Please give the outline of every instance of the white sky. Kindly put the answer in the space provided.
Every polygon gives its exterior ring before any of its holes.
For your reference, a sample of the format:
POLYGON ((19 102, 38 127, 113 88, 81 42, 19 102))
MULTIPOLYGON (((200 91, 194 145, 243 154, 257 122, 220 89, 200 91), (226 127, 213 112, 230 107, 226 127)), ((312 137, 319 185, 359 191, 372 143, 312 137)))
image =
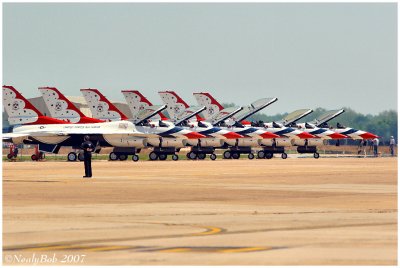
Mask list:
POLYGON ((397 3, 378 4, 348 3, 324 4, 319 3, 299 4, 280 4, 268 3, 246 4, 143 4, 135 3, 113 4, 27 4, 5 3, 3 7, 3 83, 13 85, 27 97, 39 96, 39 86, 55 86, 66 95, 80 95, 79 88, 99 88, 111 100, 124 100, 120 90, 127 89, 138 89, 155 104, 162 103, 157 92, 163 90, 174 90, 191 104, 196 104, 192 91, 209 91, 220 101, 245 105, 263 97, 278 97, 279 101, 263 111, 268 114, 287 112, 297 109, 322 107, 332 109, 347 106, 359 112, 376 114, 387 109, 397 109, 397 3))

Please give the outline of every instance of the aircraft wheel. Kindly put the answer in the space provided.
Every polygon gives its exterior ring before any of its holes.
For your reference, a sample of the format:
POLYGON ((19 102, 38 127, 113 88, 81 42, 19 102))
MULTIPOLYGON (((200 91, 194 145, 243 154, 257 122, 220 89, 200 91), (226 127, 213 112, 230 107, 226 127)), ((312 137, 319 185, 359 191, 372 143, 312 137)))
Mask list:
POLYGON ((282 159, 287 159, 287 157, 288 157, 286 153, 282 153, 281 156, 282 159))
POLYGON ((132 156, 132 160, 135 162, 139 161, 139 156, 135 154, 135 155, 132 156))
POLYGON ((116 153, 112 152, 109 154, 109 160, 112 161, 116 161, 118 159, 118 155, 116 153))
POLYGON ((32 154, 31 157, 32 162, 33 161, 37 161, 38 160, 38 156, 36 154, 32 154))
POLYGON ((314 155, 313 155, 315 159, 318 159, 320 157, 319 153, 315 152, 314 155))
POLYGON ((172 160, 175 161, 179 160, 179 156, 177 154, 173 154, 175 155, 172 155, 172 160))
POLYGON ((254 159, 254 157, 255 157, 253 153, 249 153, 248 156, 249 159, 254 159))
POLYGON ((240 154, 236 152, 232 153, 232 158, 235 159, 239 159, 240 158, 240 154))
POLYGON ((217 157, 216 154, 212 153, 214 154, 210 154, 210 159, 214 161, 214 159, 215 161, 217 157))
POLYGON ((79 161, 84 161, 84 155, 81 151, 79 154, 78 152, 78 157, 79 161))
POLYGON ((198 155, 198 159, 203 160, 206 158, 206 154, 202 153, 199 153, 198 155))
POLYGON ((67 160, 70 161, 76 161, 77 160, 77 156, 75 152, 70 152, 67 156, 67 160))
POLYGON ((13 155, 11 154, 7 154, 7 158, 10 159, 14 158, 13 157, 13 155))
POLYGON ((273 153, 266 153, 265 156, 265 158, 270 159, 273 157, 273 153))
POLYGON ((189 155, 189 159, 194 160, 197 158, 197 154, 193 152, 190 152, 189 155))
POLYGON ((230 159, 231 157, 231 152, 229 151, 225 151, 223 154, 224 159, 230 159))
POLYGON ((261 150, 262 151, 258 151, 257 156, 259 159, 264 159, 265 157, 265 152, 261 150))
POLYGON ((120 156, 119 154, 119 159, 120 161, 124 161, 127 160, 128 156, 125 154, 121 154, 120 156))
POLYGON ((167 159, 167 155, 165 154, 160 154, 159 156, 159 160, 162 160, 163 161, 167 159))
POLYGON ((155 152, 151 152, 149 155, 149 159, 152 161, 153 161, 157 160, 159 156, 155 152))

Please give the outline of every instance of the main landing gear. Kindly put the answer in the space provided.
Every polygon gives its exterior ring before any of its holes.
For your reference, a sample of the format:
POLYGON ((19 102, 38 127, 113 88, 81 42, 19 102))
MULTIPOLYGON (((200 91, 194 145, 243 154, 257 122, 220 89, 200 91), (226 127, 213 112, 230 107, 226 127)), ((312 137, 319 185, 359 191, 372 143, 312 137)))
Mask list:
POLYGON ((140 149, 133 148, 115 147, 113 151, 109 155, 109 160, 112 161, 116 161, 118 160, 123 161, 127 160, 130 155, 132 155, 132 161, 136 162, 139 161, 139 156, 135 153, 139 153, 140 151, 140 149))
POLYGON ((317 153, 317 149, 316 146, 298 146, 297 149, 298 153, 302 154, 307 153, 311 153, 315 159, 318 159, 320 156, 318 152, 317 153))
POLYGON ((68 161, 75 161, 79 160, 80 161, 84 161, 84 156, 82 151, 78 153, 74 152, 70 152, 67 156, 68 161))
POLYGON ((123 161, 127 160, 129 155, 132 155, 132 161, 136 162, 139 161, 139 156, 136 154, 128 154, 112 152, 109 155, 109 160, 112 161, 116 161, 118 160, 123 161))
POLYGON ((153 151, 149 154, 149 160, 153 161, 157 160, 161 160, 162 161, 166 160, 168 155, 172 155, 172 160, 176 161, 179 160, 179 156, 176 153, 176 148, 174 147, 155 147, 153 151))
POLYGON ((284 147, 282 146, 277 146, 279 147, 273 146, 267 146, 262 148, 264 149, 257 152, 257 158, 260 159, 269 159, 273 158, 274 154, 281 154, 281 158, 283 159, 287 159, 288 156, 286 152, 285 154, 284 147))
POLYGON ((251 149, 251 147, 245 146, 239 146, 237 147, 233 147, 223 153, 223 158, 226 159, 239 159, 241 155, 242 154, 246 154, 248 155, 248 159, 254 159, 255 156, 254 155, 251 149))
POLYGON ((200 160, 204 160, 208 154, 210 155, 210 159, 212 160, 216 160, 217 157, 215 153, 215 148, 211 147, 200 147, 194 146, 189 153, 186 154, 187 158, 193 160, 199 159, 200 160))

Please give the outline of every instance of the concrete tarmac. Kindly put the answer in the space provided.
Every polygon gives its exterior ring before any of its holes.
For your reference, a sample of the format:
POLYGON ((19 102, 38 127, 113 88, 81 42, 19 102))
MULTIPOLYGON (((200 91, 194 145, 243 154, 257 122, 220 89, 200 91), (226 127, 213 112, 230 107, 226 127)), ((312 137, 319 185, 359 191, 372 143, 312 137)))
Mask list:
POLYGON ((10 265, 29 265, 36 261, 40 264, 96 265, 397 265, 397 158, 293 159, 284 159, 195 161, 117 162, 99 161, 93 162, 93 179, 83 179, 83 163, 55 162, 3 162, 3 263, 10 265))

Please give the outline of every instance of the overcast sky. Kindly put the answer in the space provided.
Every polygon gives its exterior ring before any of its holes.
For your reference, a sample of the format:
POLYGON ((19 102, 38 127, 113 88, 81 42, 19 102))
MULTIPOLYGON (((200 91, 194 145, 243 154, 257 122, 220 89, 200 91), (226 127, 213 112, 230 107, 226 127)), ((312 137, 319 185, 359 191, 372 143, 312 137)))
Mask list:
POLYGON ((216 100, 244 105, 263 97, 277 97, 279 101, 262 111, 268 114, 287 112, 297 109, 322 107, 332 109, 347 106, 359 112, 375 114, 388 109, 397 109, 397 8, 395 3, 381 4, 346 3, 330 4, 278 4, 270 3, 248 4, 142 4, 136 3, 114 4, 29 4, 5 3, 3 7, 3 84, 13 85, 27 97, 39 96, 38 86, 55 86, 67 95, 80 95, 79 88, 99 88, 111 100, 124 100, 120 90, 127 89, 141 90, 155 105, 162 102, 157 92, 163 90, 175 90, 190 104, 196 104, 192 91, 207 91, 215 95, 216 100))

